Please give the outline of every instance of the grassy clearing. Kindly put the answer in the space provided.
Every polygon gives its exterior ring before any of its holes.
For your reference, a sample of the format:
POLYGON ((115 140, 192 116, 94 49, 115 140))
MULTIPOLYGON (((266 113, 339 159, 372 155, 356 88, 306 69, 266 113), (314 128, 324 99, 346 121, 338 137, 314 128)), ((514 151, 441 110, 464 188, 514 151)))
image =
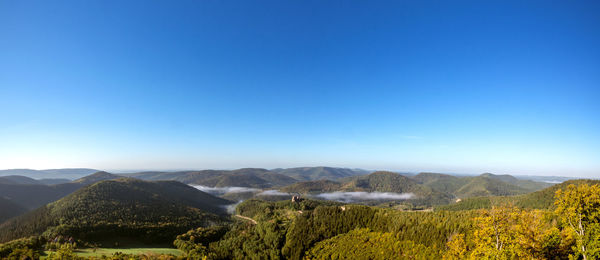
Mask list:
MULTIPOLYGON (((103 255, 110 256, 117 252, 120 252, 126 254, 169 254, 179 256, 183 254, 180 250, 173 248, 98 248, 95 250, 92 248, 87 248, 83 249, 76 249, 75 252, 78 256, 87 257, 92 256, 99 257, 103 255)), ((43 252, 48 255, 52 252, 50 251, 43 252)))

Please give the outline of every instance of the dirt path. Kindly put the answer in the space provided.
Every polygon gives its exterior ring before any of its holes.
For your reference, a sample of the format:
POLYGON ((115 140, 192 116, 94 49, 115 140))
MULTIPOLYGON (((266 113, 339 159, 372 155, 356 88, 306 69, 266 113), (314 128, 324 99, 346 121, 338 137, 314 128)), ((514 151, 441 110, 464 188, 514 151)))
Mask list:
POLYGON ((256 221, 251 218, 240 215, 235 215, 235 217, 241 218, 249 221, 256 225, 257 223, 256 221))

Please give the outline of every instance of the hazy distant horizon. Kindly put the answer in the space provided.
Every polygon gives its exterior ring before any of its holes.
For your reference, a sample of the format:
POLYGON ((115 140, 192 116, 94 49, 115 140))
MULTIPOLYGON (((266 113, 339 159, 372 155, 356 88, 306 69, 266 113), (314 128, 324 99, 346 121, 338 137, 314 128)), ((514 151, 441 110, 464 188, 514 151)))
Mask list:
POLYGON ((475 176, 487 173, 491 173, 497 175, 504 175, 521 176, 525 177, 529 176, 550 177, 588 178, 600 178, 600 175, 591 175, 589 176, 573 174, 568 175, 566 174, 547 174, 541 173, 537 174, 510 172, 495 172, 491 171, 471 172, 461 172, 442 170, 404 170, 380 168, 371 169, 369 168, 354 167, 334 166, 321 165, 309 166, 302 166, 278 167, 223 167, 205 168, 201 167, 191 168, 154 168, 120 169, 114 169, 98 167, 75 167, 53 168, 4 168, 0 168, 0 171, 13 170, 34 170, 38 171, 49 170, 74 169, 91 169, 119 174, 124 174, 144 172, 168 172, 191 171, 214 170, 234 170, 246 168, 255 168, 271 170, 282 168, 301 168, 320 167, 343 168, 375 172, 376 171, 387 171, 399 173, 417 174, 424 172, 438 173, 459 176, 475 176))

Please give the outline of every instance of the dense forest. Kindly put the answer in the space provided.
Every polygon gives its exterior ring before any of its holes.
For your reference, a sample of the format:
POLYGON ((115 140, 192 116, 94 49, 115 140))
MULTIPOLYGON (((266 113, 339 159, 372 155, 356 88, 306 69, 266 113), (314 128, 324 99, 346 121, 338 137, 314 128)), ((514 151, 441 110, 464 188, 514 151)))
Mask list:
POLYGON ((13 239, 30 236, 43 235, 47 237, 66 236, 72 236, 90 242, 102 242, 105 238, 113 236, 128 236, 151 242, 171 242, 174 236, 184 232, 193 227, 206 226, 221 222, 226 211, 220 206, 232 203, 226 200, 209 195, 182 183, 170 181, 149 182, 132 179, 119 179, 100 182, 83 188, 64 198, 16 218, 10 220, 0 225, 0 241, 4 242, 13 239))

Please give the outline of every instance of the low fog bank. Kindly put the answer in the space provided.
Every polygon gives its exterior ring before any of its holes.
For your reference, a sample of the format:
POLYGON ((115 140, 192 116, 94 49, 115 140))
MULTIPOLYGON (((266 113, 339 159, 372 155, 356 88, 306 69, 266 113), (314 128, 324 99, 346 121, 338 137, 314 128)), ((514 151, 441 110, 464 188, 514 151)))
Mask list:
POLYGON ((239 201, 233 204, 223 205, 221 207, 225 209, 227 213, 232 215, 235 214, 235 210, 238 205, 244 201, 239 201))
POLYGON ((278 190, 266 190, 257 194, 257 196, 291 196, 291 194, 286 192, 282 192, 278 190))
POLYGON ((260 189, 244 187, 237 187, 233 186, 227 187, 211 187, 199 185, 192 185, 192 188, 193 187, 204 192, 206 192, 213 195, 222 195, 228 193, 233 193, 252 192, 257 192, 261 191, 260 189))
MULTIPOLYGON (((349 203, 364 201, 387 200, 387 201, 394 200, 408 200, 416 197, 413 193, 374 192, 348 192, 339 191, 335 192, 314 194, 303 194, 302 197, 327 200, 349 203)), ((287 196, 300 195, 296 193, 290 193, 277 190, 263 190, 255 188, 241 187, 211 187, 200 185, 191 185, 195 188, 213 195, 220 196, 230 193, 241 193, 250 192, 255 194, 253 195, 257 197, 264 196, 279 196, 283 197, 287 196)), ((235 208, 245 200, 240 200, 235 203, 221 206, 230 214, 235 214, 235 208)))
MULTIPOLYGON (((336 192, 313 194, 307 194, 301 195, 305 197, 343 202, 367 201, 378 200, 406 200, 414 198, 416 196, 412 193, 404 193, 382 192, 345 192, 340 191, 336 192)), ((291 196, 295 194, 293 194, 276 190, 266 190, 257 194, 256 196, 291 196)))

